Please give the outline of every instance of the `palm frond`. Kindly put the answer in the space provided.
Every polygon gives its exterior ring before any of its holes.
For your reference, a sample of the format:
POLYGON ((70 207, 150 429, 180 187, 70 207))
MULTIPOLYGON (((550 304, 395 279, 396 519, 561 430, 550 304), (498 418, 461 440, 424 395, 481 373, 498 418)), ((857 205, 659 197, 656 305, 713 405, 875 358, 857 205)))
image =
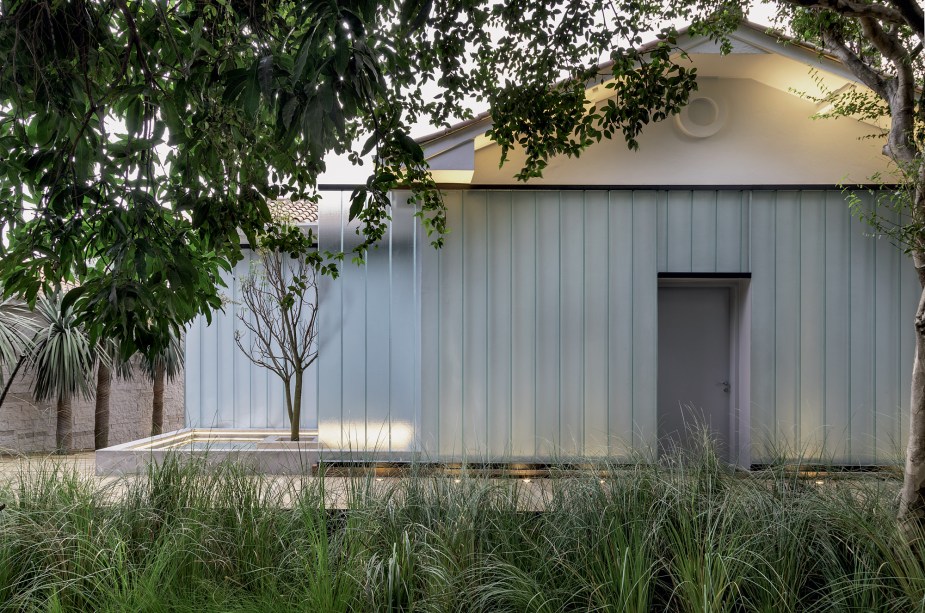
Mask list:
POLYGON ((15 364, 25 352, 39 326, 27 309, 10 298, 0 301, 0 372, 5 366, 15 364))
POLYGON ((61 310, 61 297, 58 293, 40 297, 35 310, 45 319, 45 324, 36 334, 29 355, 29 361, 35 373, 33 393, 39 402, 60 398, 71 398, 78 395, 88 399, 92 396, 92 378, 94 355, 87 333, 78 325, 76 315, 72 308, 61 310))
POLYGON ((182 338, 171 332, 170 340, 166 348, 158 353, 152 358, 144 356, 142 360, 142 367, 146 375, 153 380, 154 374, 158 367, 163 367, 166 379, 170 381, 174 380, 183 370, 185 359, 185 353, 182 338))

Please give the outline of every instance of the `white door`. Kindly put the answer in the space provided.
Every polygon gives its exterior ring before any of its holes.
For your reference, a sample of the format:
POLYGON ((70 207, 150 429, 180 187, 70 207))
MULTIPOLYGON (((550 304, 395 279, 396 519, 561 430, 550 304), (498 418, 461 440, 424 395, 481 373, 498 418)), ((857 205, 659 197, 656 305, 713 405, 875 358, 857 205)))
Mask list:
POLYGON ((731 289, 726 287, 660 287, 658 291, 658 430, 660 453, 677 445, 687 450, 696 445, 701 431, 706 428, 715 442, 720 456, 728 461, 730 437, 731 359, 731 289))

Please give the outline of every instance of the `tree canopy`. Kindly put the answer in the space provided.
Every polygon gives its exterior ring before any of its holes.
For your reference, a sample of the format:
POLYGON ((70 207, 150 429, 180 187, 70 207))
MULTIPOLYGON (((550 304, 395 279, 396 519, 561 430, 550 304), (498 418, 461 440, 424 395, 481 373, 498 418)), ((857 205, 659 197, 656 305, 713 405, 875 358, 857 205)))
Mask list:
MULTIPOLYGON (((539 176, 553 155, 577 155, 602 138, 621 138, 633 149, 644 127, 679 112, 696 86, 696 75, 675 48, 675 23, 690 22, 692 33, 721 38, 747 14, 748 0, 565 0, 553 4, 542 0, 280 0, 0 0, 0 259, 2 293, 34 301, 66 283, 73 285, 60 306, 74 311, 95 337, 116 338, 125 357, 138 349, 153 357, 194 317, 220 307, 221 272, 241 258, 239 230, 251 243, 307 255, 319 270, 333 274, 343 254, 309 253, 312 238, 273 222, 266 202, 278 198, 312 198, 327 153, 346 153, 359 165, 363 156, 373 155, 367 180, 351 197, 350 217, 361 222, 360 256, 385 234, 390 189, 410 187, 424 224, 438 246, 446 227, 443 201, 408 127, 421 119, 438 126, 469 115, 472 101, 488 104, 493 120, 490 135, 505 154, 517 146, 527 154, 519 179, 539 176), (604 81, 615 93, 605 104, 588 104, 587 84, 604 81), (435 98, 424 94, 425 86, 438 89, 435 98), (639 46, 657 32, 655 44, 639 46)), ((837 56, 874 95, 834 92, 831 101, 838 114, 864 117, 889 115, 884 151, 907 176, 903 219, 895 234, 911 254, 925 287, 925 95, 923 91, 923 8, 916 0, 769 0, 788 32, 837 56)), ((904 506, 925 517, 925 291, 915 320, 919 343, 912 397, 913 422, 904 506)))
MULTIPOLYGON (((220 306, 220 274, 240 258, 240 230, 252 245, 260 233, 265 244, 293 252, 306 250, 309 239, 273 224, 266 202, 279 197, 312 198, 327 153, 349 153, 353 162, 372 154, 368 178, 351 198, 350 217, 362 221, 361 255, 384 234, 388 217, 388 191, 398 186, 411 188, 425 226, 438 246, 446 228, 442 200, 408 127, 423 118, 437 125, 469 115, 472 100, 487 102, 493 110, 493 136, 505 151, 516 145, 529 153, 521 177, 537 176, 553 154, 575 155, 600 138, 621 136, 632 148, 643 126, 678 112, 695 86, 695 73, 672 56, 675 31, 664 22, 691 14, 654 3, 573 0, 557 4, 536 0, 430 2, 426 0, 281 1, 231 0, 1 0, 0 11, 0 189, 0 278, 5 292, 30 300, 64 282, 77 285, 65 297, 65 308, 74 305, 93 335, 121 339, 123 353, 159 351, 185 323, 220 306), (585 104, 585 83, 597 77, 600 62, 605 59, 620 103, 598 107, 585 104), (637 49, 650 31, 660 31, 657 44, 637 49), (435 99, 422 93, 425 85, 439 89, 435 99)), ((314 254, 316 266, 334 274, 339 254, 314 254)))

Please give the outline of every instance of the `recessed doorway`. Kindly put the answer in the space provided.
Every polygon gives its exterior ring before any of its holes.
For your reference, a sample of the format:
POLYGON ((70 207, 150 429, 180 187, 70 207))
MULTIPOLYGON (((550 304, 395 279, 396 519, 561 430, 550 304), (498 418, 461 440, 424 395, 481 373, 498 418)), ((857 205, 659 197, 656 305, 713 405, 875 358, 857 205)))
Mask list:
POLYGON ((658 389, 657 412, 659 454, 678 448, 685 451, 696 450, 702 443, 704 433, 709 435, 720 458, 729 463, 748 465, 740 435, 748 417, 739 408, 747 403, 744 387, 747 383, 743 368, 743 343, 748 335, 741 333, 741 322, 748 320, 744 300, 744 280, 686 280, 660 280, 658 295, 658 389))

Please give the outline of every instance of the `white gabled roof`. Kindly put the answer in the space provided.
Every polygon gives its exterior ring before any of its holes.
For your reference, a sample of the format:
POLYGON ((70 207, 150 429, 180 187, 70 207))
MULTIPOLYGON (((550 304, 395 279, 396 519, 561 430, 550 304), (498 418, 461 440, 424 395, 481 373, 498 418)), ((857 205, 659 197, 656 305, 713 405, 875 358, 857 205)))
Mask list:
MULTIPOLYGON (((802 93, 820 97, 825 93, 862 86, 846 67, 834 57, 816 48, 795 41, 783 35, 756 24, 745 22, 728 37, 732 46, 731 53, 723 55, 718 43, 702 36, 692 36, 683 30, 677 44, 695 61, 699 81, 705 79, 741 79, 756 82, 806 103, 802 93), (824 75, 825 90, 820 88, 819 75, 824 75)), ((476 174, 478 151, 493 144, 484 136, 492 124, 490 113, 486 112, 443 130, 418 138, 438 183, 471 183, 476 174)), ((611 77, 607 71, 610 63, 601 64, 601 80, 588 86, 588 100, 598 103, 613 95, 613 90, 604 86, 611 77)), ((868 125, 869 130, 877 131, 885 127, 868 125)), ((814 112, 824 111, 821 104, 814 112)))

